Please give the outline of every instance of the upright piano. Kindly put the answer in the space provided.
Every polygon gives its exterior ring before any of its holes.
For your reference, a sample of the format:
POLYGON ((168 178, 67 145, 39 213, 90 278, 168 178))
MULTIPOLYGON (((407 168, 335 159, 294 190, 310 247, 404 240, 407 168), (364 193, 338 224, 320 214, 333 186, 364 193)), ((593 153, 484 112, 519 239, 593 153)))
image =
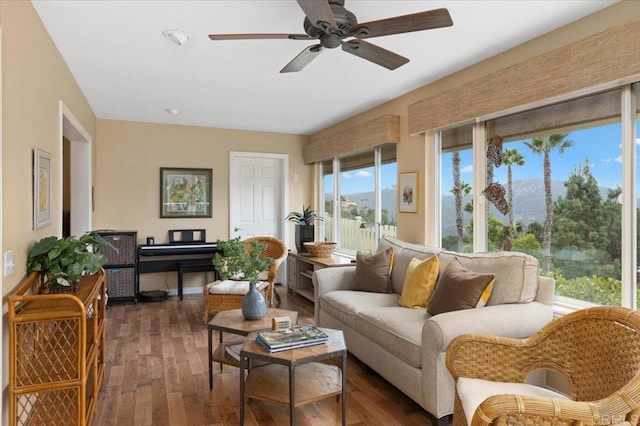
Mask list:
POLYGON ((137 250, 138 258, 138 274, 145 273, 170 272, 178 271, 178 294, 181 301, 183 297, 183 273, 215 271, 212 260, 216 253, 222 252, 215 243, 205 241, 205 230, 169 230, 170 242, 166 244, 139 245, 137 250), (178 234, 182 234, 182 238, 178 238, 178 234), (199 238, 193 238, 195 234, 199 238))

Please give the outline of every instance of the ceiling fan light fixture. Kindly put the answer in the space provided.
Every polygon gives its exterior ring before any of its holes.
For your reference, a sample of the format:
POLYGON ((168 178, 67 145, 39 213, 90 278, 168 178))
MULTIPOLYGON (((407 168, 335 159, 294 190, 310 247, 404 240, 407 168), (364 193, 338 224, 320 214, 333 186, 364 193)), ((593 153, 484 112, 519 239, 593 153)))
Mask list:
POLYGON ((166 30, 162 32, 164 36, 173 43, 179 46, 181 46, 188 41, 190 37, 188 33, 184 31, 178 30, 166 30))

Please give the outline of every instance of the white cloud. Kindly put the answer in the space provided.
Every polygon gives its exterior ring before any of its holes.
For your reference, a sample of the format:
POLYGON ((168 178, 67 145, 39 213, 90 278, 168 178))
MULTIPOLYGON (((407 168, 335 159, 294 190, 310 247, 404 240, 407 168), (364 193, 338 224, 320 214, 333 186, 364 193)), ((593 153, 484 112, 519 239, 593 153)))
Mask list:
POLYGON ((610 158, 603 158, 602 160, 601 158, 601 162, 608 163, 612 161, 614 159, 610 158))
POLYGON ((347 172, 343 172, 342 174, 341 172, 341 176, 346 179, 348 179, 352 178, 352 175, 351 174, 347 172))
POLYGON ((622 163, 622 155, 621 155, 617 157, 616 156, 615 161, 618 163, 622 163))
POLYGON ((355 176, 361 178, 366 178, 372 176, 372 173, 367 171, 362 170, 357 172, 356 172, 355 176))
POLYGON ((636 144, 639 145, 640 145, 640 138, 637 138, 636 140, 636 144))
POLYGON ((462 173, 472 173, 473 171, 473 165, 468 165, 463 167, 462 167, 460 171, 462 173))

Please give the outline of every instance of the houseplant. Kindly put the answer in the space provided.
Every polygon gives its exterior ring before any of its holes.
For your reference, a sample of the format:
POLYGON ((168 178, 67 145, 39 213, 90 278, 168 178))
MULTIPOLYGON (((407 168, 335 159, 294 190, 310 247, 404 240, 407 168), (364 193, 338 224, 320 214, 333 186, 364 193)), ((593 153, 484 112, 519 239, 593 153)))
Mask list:
POLYGON ((298 253, 305 253, 308 251, 304 245, 304 242, 314 242, 314 221, 321 221, 325 219, 317 215, 316 211, 312 210, 310 206, 305 207, 303 203, 303 208, 302 212, 290 212, 285 218, 285 220, 296 224, 295 229, 295 243, 298 253))
POLYGON ((36 271, 41 273, 40 288, 40 293, 59 292, 73 292, 80 276, 94 274, 98 272, 101 266, 105 264, 107 260, 106 256, 100 253, 97 249, 100 245, 107 246, 117 251, 111 244, 96 233, 87 233, 78 238, 73 236, 62 238, 51 236, 39 240, 29 251, 27 259, 27 272, 36 271))
POLYGON ((225 241, 217 239, 216 244, 222 251, 222 255, 217 252, 212 261, 221 278, 226 280, 232 277, 239 277, 249 282, 249 290, 244 297, 242 303, 242 310, 243 316, 247 319, 253 320, 262 318, 266 313, 266 302, 264 297, 256 288, 259 281, 259 276, 261 272, 267 271, 274 261, 273 258, 261 256, 266 247, 256 241, 249 243, 244 243, 239 237, 225 241))

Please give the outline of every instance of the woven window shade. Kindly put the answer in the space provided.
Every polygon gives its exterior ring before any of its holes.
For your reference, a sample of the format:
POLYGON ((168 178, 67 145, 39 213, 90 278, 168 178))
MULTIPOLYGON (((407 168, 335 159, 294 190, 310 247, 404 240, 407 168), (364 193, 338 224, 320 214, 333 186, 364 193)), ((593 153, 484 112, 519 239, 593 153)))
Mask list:
POLYGON ((628 22, 566 46, 561 47, 465 84, 456 88, 450 89, 409 106, 408 120, 409 134, 417 134, 441 128, 514 107, 570 93, 622 79, 640 75, 640 18, 636 18, 628 22))
POLYGON ((305 164, 309 164, 337 156, 360 151, 389 143, 398 143, 400 139, 400 117, 397 115, 385 115, 329 136, 325 135, 312 136, 310 142, 305 145, 303 153, 305 164))

